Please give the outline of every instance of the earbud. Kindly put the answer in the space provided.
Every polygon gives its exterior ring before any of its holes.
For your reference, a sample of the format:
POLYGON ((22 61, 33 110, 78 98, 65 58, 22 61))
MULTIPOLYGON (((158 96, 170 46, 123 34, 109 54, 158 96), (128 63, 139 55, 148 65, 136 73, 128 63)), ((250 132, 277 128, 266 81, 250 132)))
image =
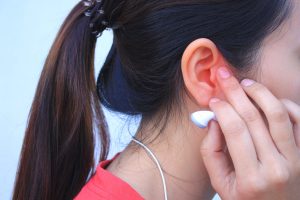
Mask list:
POLYGON ((215 114, 211 111, 198 111, 191 114, 191 119, 195 125, 196 125, 200 128, 205 128, 207 127, 210 120, 213 119, 217 121, 215 114))

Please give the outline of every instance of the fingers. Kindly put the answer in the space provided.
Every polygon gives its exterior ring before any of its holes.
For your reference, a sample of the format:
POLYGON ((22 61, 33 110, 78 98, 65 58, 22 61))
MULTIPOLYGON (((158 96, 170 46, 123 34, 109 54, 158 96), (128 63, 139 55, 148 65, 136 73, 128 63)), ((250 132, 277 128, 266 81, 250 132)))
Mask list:
POLYGON ((281 101, 284 105, 288 111, 290 117, 292 122, 293 122, 295 142, 296 142, 298 148, 300 148, 300 106, 293 102, 293 101, 286 99, 281 99, 281 101))
MULTIPOLYGON (((267 159, 274 154, 277 150, 269 134, 269 130, 268 130, 262 117, 258 110, 253 104, 247 96, 241 85, 231 73, 228 72, 230 76, 222 78, 222 71, 218 75, 218 81, 226 97, 229 102, 245 122, 251 135, 259 160, 263 161, 267 159)), ((226 70, 226 68, 219 68, 222 70, 226 70)))
MULTIPOLYGON (((217 78, 221 89, 226 96, 226 100, 211 99, 209 106, 216 116, 218 124, 213 120, 209 125, 208 132, 203 141, 201 148, 204 163, 208 171, 212 184, 216 190, 224 196, 229 193, 237 196, 231 199, 244 199, 245 195, 249 197, 267 197, 275 191, 281 190, 291 185, 291 180, 298 180, 300 151, 297 147, 299 143, 300 127, 300 106, 288 100, 279 100, 265 87, 261 84, 252 81, 248 82, 244 80, 241 85, 233 76, 226 74, 223 77, 218 74, 217 78), (260 157, 265 158, 264 163, 259 162, 260 157)), ((294 182, 297 187, 299 182, 294 182)), ((276 193, 273 197, 279 197, 276 193)))
POLYGON ((285 158, 290 160, 294 158, 298 152, 293 133, 293 127, 288 114, 287 110, 280 100, 277 99, 266 87, 259 83, 253 81, 253 84, 247 86, 243 86, 244 90, 258 105, 262 110, 266 116, 269 126, 269 131, 277 147, 280 152, 285 158))
POLYGON ((224 151, 225 145, 226 145, 220 128, 217 122, 213 120, 210 120, 208 128, 208 132, 205 138, 203 139, 200 151, 202 155, 203 161, 209 174, 212 186, 216 189, 221 188, 227 184, 223 181, 230 179, 229 178, 234 171, 231 161, 227 154, 224 151))
POLYGON ((254 145, 253 143, 247 127, 244 122, 228 102, 220 100, 216 102, 210 101, 209 105, 215 114, 221 128, 224 134, 228 150, 232 159, 233 164, 236 171, 236 174, 242 176, 253 172, 257 169, 258 165, 258 161, 254 145))

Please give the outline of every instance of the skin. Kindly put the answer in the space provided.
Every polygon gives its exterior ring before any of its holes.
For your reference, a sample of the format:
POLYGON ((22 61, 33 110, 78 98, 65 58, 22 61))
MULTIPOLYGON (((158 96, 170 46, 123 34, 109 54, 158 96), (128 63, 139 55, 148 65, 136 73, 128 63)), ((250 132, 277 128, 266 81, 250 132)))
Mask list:
MULTIPOLYGON (((247 78, 255 80, 252 86, 243 86, 237 78, 236 70, 226 61, 213 42, 205 38, 201 38, 194 41, 187 47, 182 57, 181 66, 184 82, 188 92, 185 97, 185 113, 179 117, 173 117, 169 122, 164 132, 152 143, 144 142, 155 154, 164 170, 166 180, 169 199, 183 199, 187 200, 212 199, 216 192, 225 200, 244 199, 242 200, 254 199, 265 200, 270 199, 293 200, 300 199, 300 94, 300 9, 299 1, 295 1, 295 7, 291 17, 264 40, 261 52, 257 76, 247 78), (199 110, 212 110, 216 115, 219 123, 212 120, 207 128, 199 129, 189 119, 191 113, 199 110), (224 79, 219 76, 219 68, 229 71, 230 77, 224 79), (210 102, 214 98, 219 98, 219 102, 210 102)), ((140 194, 146 199, 163 199, 163 189, 160 174, 155 164, 143 148, 135 149, 132 141, 118 157, 106 169, 112 173, 127 182, 140 194)), ((156 135, 156 131, 150 131, 145 127, 143 134, 156 135)), ((142 132, 135 135, 138 139, 142 138, 142 132)))

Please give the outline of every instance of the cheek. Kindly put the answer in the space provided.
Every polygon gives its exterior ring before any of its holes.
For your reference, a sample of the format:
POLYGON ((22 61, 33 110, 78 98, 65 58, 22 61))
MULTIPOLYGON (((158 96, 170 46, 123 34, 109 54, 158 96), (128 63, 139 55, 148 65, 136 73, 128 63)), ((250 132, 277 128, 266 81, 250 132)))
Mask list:
POLYGON ((284 58, 282 53, 281 56, 277 55, 271 55, 266 59, 263 60, 261 68, 261 82, 278 98, 286 98, 291 100, 300 105, 300 60, 296 58, 291 56, 285 56, 284 58))

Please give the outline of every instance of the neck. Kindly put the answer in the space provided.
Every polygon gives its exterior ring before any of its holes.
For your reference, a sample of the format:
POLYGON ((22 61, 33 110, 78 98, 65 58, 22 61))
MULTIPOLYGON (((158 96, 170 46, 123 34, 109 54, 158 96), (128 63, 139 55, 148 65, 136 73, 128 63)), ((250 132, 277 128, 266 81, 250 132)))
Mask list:
MULTIPOLYGON (((146 130, 139 132, 135 135, 136 139, 140 141, 149 148, 158 160, 165 176, 167 191, 169 200, 180 199, 191 200, 212 199, 215 194, 215 192, 211 185, 208 175, 203 163, 199 149, 202 140, 208 129, 198 129, 195 125, 191 124, 188 116, 184 121, 181 117, 181 123, 173 123, 169 123, 164 132, 160 134, 154 141, 150 143, 142 139, 142 136, 149 134, 146 130)), ((146 199, 164 199, 164 194, 162 180, 157 166, 152 158, 143 147, 131 141, 118 158, 109 165, 108 170, 131 185, 138 193, 146 199)), ((151 135, 156 136, 152 131, 151 135)))

